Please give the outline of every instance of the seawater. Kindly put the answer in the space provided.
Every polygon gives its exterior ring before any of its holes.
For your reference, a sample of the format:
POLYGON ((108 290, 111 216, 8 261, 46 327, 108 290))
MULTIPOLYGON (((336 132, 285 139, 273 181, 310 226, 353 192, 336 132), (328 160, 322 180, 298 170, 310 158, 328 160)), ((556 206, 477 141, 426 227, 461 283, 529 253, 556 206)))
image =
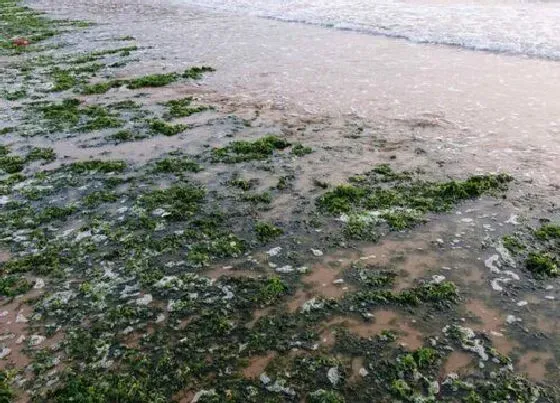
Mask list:
POLYGON ((415 42, 451 45, 478 50, 518 54, 547 59, 560 60, 560 2, 532 2, 508 0, 495 1, 425 0, 418 1, 412 0, 266 0, 178 0, 184 3, 201 7, 252 15, 286 21, 320 25, 341 29, 400 38, 415 42))

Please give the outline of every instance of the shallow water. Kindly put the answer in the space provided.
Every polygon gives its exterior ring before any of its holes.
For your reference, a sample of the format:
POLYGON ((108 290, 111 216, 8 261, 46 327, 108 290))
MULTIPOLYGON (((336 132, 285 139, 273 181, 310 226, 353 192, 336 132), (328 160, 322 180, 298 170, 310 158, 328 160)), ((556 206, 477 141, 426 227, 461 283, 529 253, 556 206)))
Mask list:
POLYGON ((141 63, 125 68, 122 74, 137 75, 150 70, 170 70, 178 66, 196 63, 210 64, 220 71, 205 81, 209 88, 242 101, 274 105, 291 113, 328 114, 339 117, 350 113, 378 122, 380 128, 390 141, 416 140, 444 164, 449 175, 466 171, 506 171, 540 185, 541 189, 552 191, 560 176, 560 96, 560 70, 557 62, 466 50, 444 46, 424 45, 353 32, 346 32, 302 24, 289 24, 251 16, 208 12, 180 2, 149 2, 145 1, 101 3, 40 1, 32 3, 61 15, 112 23, 96 29, 99 33, 132 34, 143 44, 154 45, 154 49, 143 49, 141 63))
POLYGON ((267 17, 284 21, 299 22, 406 39, 415 42, 454 45, 470 49, 506 52, 553 59, 560 59, 560 30, 557 23, 560 18, 560 6, 555 2, 532 2, 509 0, 493 1, 437 0, 410 1, 402 0, 385 0, 372 2, 367 0, 291 0, 287 1, 269 0, 250 1, 246 0, 176 0, 176 1, 208 8, 267 17))

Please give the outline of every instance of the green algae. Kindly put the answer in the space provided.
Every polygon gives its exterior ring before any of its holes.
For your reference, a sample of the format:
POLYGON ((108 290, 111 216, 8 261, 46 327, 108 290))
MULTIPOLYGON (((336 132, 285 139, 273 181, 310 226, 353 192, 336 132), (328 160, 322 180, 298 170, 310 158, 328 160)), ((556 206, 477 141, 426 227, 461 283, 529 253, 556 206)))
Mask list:
POLYGON ((544 240, 551 240, 556 239, 560 240, 560 225, 550 224, 545 224, 535 231, 535 235, 537 239, 544 240))
POLYGON ((263 160, 273 155, 276 150, 282 150, 290 145, 286 140, 273 136, 265 136, 253 142, 245 141, 236 141, 229 144, 228 146, 220 148, 214 148, 212 151, 212 162, 235 163, 257 160, 263 160))
POLYGON ((154 87, 163 87, 173 82, 177 81, 180 76, 176 73, 162 73, 158 74, 153 74, 133 79, 127 80, 126 82, 127 88, 132 89, 136 89, 154 87))
POLYGON ((261 221, 256 223, 255 227, 255 231, 257 235, 257 239, 262 242, 267 242, 274 239, 283 234, 284 231, 280 228, 277 227, 270 223, 261 221))
POLYGON ((141 77, 124 80, 111 80, 83 86, 81 90, 81 95, 86 95, 101 94, 105 93, 111 89, 125 86, 129 89, 134 90, 144 88, 157 88, 166 86, 177 81, 182 78, 189 79, 198 79, 202 78, 202 74, 207 71, 214 71, 208 68, 200 68, 194 67, 181 74, 176 72, 151 74, 141 77))
POLYGON ((502 244, 513 256, 520 265, 528 270, 536 278, 555 277, 560 274, 560 226, 554 223, 545 223, 536 229, 527 229, 524 231, 518 231, 513 234, 502 237, 502 244))
POLYGON ((558 260, 549 254, 545 253, 535 252, 529 252, 526 262, 526 266, 529 271, 536 275, 541 276, 558 276, 560 273, 559 264, 558 260))
POLYGON ((0 52, 4 54, 15 54, 37 50, 37 44, 57 34, 56 24, 41 14, 28 7, 20 6, 15 1, 3 0, 0 3, 2 10, 0 14, 0 26, 2 26, 2 34, 0 37, 0 52), (22 38, 29 42, 29 44, 19 44, 16 42, 12 42, 12 38, 22 38))
POLYGON ((185 70, 181 75, 183 78, 187 79, 191 79, 198 80, 202 78, 204 74, 204 73, 217 71, 214 68, 206 66, 203 66, 199 67, 193 67, 185 70))
POLYGON ((117 160, 112 161, 94 160, 88 161, 76 162, 69 165, 70 171, 76 174, 82 174, 88 172, 99 172, 106 173, 119 172, 123 172, 126 167, 126 162, 117 160))
POLYGON ((113 134, 107 137, 107 138, 111 140, 115 140, 123 142, 131 141, 135 139, 135 135, 133 131, 126 129, 122 129, 124 130, 120 130, 113 134))
MULTIPOLYGON (((358 185, 340 185, 320 198, 318 202, 320 208, 333 214, 347 212, 357 208, 372 210, 379 210, 395 208, 401 208, 414 209, 420 212, 441 212, 450 210, 457 202, 475 198, 487 193, 507 190, 507 183, 513 179, 506 175, 479 175, 471 177, 465 181, 455 181, 440 183, 435 183, 419 181, 398 181, 390 188, 383 188, 379 186, 369 186, 365 184, 358 185)), ((372 183, 377 183, 376 174, 372 183)))
POLYGON ((232 179, 229 183, 230 185, 239 189, 243 191, 248 191, 252 189, 254 184, 250 181, 249 180, 237 179, 232 179))
POLYGON ((27 97, 27 91, 24 89, 18 89, 20 90, 15 90, 10 92, 6 92, 2 95, 4 99, 11 101, 13 101, 21 99, 27 97))
POLYGON ((170 119, 188 117, 194 114, 211 109, 206 106, 191 106, 193 97, 189 97, 180 99, 167 101, 162 104, 167 108, 167 112, 162 116, 166 119, 170 119))
POLYGON ((119 197, 114 193, 104 190, 96 191, 89 194, 85 196, 83 200, 86 205, 91 206, 96 206, 102 203, 108 203, 117 201, 119 197))
POLYGON ((295 155, 296 156, 301 157, 305 155, 313 153, 313 149, 300 143, 299 143, 292 145, 291 153, 295 155))
POLYGON ((316 201, 320 210, 332 214, 350 214, 350 221, 345 232, 347 237, 353 239, 367 239, 367 234, 374 234, 372 224, 384 222, 393 230, 402 230, 414 227, 424 221, 425 214, 429 212, 436 213, 448 211, 460 201, 472 199, 485 194, 494 194, 498 192, 507 190, 507 184, 513 179, 507 175, 481 175, 473 176, 464 181, 453 181, 440 183, 428 182, 413 178, 409 173, 394 173, 388 165, 384 164, 377 167, 365 175, 355 176, 349 179, 352 184, 345 184, 339 185, 324 194, 316 201))
POLYGON ((165 218, 169 220, 181 220, 192 216, 199 208, 199 203, 205 198, 205 191, 201 187, 188 184, 182 184, 180 185, 174 185, 167 189, 153 191, 149 193, 143 194, 139 200, 141 206, 149 210, 153 210, 157 208, 163 208, 167 213, 165 218))
POLYGON ((15 397, 15 393, 10 385, 11 379, 13 377, 12 372, 1 368, 0 373, 0 402, 7 403, 11 401, 15 397))
POLYGON ((169 173, 180 174, 186 172, 196 173, 202 171, 203 169, 199 164, 186 157, 167 157, 155 163, 154 172, 161 173, 169 173))
POLYGON ((188 129, 188 126, 183 124, 169 124, 162 120, 158 119, 154 119, 149 121, 149 127, 153 134, 160 134, 166 136, 174 136, 188 129))
POLYGON ((80 101, 76 99, 65 99, 59 104, 53 103, 43 106, 36 107, 43 114, 43 118, 46 119, 51 127, 57 129, 76 125, 80 122, 79 109, 80 101))
POLYGON ((49 147, 44 148, 40 147, 34 147, 26 156, 25 158, 27 162, 41 160, 47 163, 52 162, 56 159, 56 155, 53 149, 49 147))
POLYGON ((281 191, 290 188, 291 184, 291 182, 296 178, 292 175, 288 176, 283 176, 279 177, 278 182, 276 186, 276 189, 281 191))
POLYGON ((0 157, 0 170, 8 174, 12 174, 17 173, 23 171, 25 164, 25 158, 17 155, 8 155, 0 157))
POLYGON ((50 74, 53 85, 51 91, 58 92, 71 89, 77 85, 79 81, 75 74, 69 70, 65 70, 55 67, 50 74))
POLYGON ((348 221, 343 230, 343 235, 348 239, 356 240, 373 241, 377 241, 380 237, 380 236, 377 230, 377 225, 373 222, 369 222, 360 218, 360 217, 351 216, 348 221))
POLYGON ((242 195, 241 200, 257 204, 261 203, 264 204, 268 204, 272 202, 272 195, 268 192, 264 192, 262 193, 247 193, 242 195))
POLYGON ((45 105, 31 106, 31 110, 41 112, 43 118, 46 122, 48 127, 53 131, 66 130, 74 130, 82 132, 86 132, 110 128, 117 128, 124 125, 125 121, 121 119, 119 115, 110 111, 107 107, 100 105, 94 105, 82 106, 78 99, 65 99, 59 103, 48 103, 45 105))
POLYGON ((445 306, 457 302, 458 292, 454 283, 449 281, 445 281, 438 284, 433 284, 429 283, 397 293, 387 290, 363 290, 353 294, 346 298, 347 303, 354 304, 358 304, 362 307, 370 307, 378 305, 392 304, 416 306, 422 303, 430 302, 439 305, 445 306))
POLYGON ((517 254, 524 250, 526 248, 522 241, 515 236, 513 235, 509 236, 508 234, 508 236, 504 236, 502 239, 502 243, 505 248, 509 250, 512 254, 517 254))
POLYGON ((15 128, 13 127, 5 127, 1 129, 0 130, 0 135, 5 135, 14 132, 15 128))
POLYGON ((0 296, 9 297, 15 297, 13 296, 24 294, 32 288, 33 284, 23 277, 16 275, 7 275, 0 278, 0 296))
POLYGON ((99 82, 97 83, 84 85, 81 89, 80 94, 84 95, 88 95, 103 94, 113 88, 117 88, 123 85, 120 81, 105 81, 103 82, 99 82))

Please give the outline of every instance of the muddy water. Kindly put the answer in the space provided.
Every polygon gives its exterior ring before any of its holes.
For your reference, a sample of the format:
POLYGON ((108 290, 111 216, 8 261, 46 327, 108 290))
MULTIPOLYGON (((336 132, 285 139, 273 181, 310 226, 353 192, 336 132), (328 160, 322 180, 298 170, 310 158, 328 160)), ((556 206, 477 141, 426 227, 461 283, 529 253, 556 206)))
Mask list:
POLYGON ((381 334, 384 330, 397 332, 398 336, 398 342, 410 350, 415 350, 422 347, 424 338, 421 332, 414 328, 414 320, 391 310, 379 310, 373 312, 374 321, 362 321, 351 318, 336 318, 327 323, 327 330, 323 331, 322 338, 323 343, 328 345, 334 343, 334 334, 337 326, 342 326, 347 329, 352 333, 365 338, 374 337, 381 334))
MULTIPOLYGON (((531 179, 544 186, 557 182, 560 171, 560 143, 556 140, 560 131, 560 97, 560 73, 557 62, 505 55, 468 51, 442 46, 422 45, 352 32, 344 32, 318 27, 272 21, 249 16, 212 13, 177 2, 166 1, 102 2, 37 0, 33 4, 61 15, 118 23, 111 26, 117 34, 132 34, 143 43, 157 45, 154 49, 145 51, 141 68, 134 66, 128 73, 138 74, 153 68, 166 69, 185 63, 209 63, 221 71, 206 81, 209 87, 242 99, 273 103, 282 107, 335 115, 352 113, 389 122, 395 129, 392 136, 425 138, 429 150, 439 154, 441 160, 456 163, 447 170, 505 170, 531 179)), ((101 28, 106 36, 108 26, 101 28)))

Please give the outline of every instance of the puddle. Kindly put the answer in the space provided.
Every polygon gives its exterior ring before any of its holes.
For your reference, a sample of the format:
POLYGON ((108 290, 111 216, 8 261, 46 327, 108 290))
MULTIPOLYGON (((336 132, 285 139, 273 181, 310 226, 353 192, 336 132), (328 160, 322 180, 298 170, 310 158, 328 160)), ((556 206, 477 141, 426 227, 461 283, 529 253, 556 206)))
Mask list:
POLYGON ((493 346, 501 353, 508 356, 513 350, 519 347, 519 343, 513 340, 509 336, 506 321, 506 315, 498 310, 490 307, 480 300, 473 299, 465 304, 465 310, 475 318, 467 320, 467 325, 476 331, 485 333, 492 341, 493 346))
POLYGON ((543 352, 531 351, 522 355, 516 365, 519 370, 527 375, 529 379, 536 381, 544 381, 548 372, 546 367, 547 363, 554 360, 554 355, 547 352, 543 352))
POLYGON ((265 273, 252 270, 236 269, 230 266, 220 266, 222 267, 217 267, 204 272, 204 276, 215 280, 221 277, 243 277, 256 278, 265 273))
POLYGON ((316 295, 328 298, 333 298, 338 299, 353 288, 344 283, 338 284, 335 282, 342 279, 342 274, 340 270, 334 269, 323 264, 313 265, 311 272, 303 277, 302 280, 306 287, 307 295, 316 295))
POLYGON ((268 353, 267 355, 250 357, 248 366, 242 371, 245 378, 252 379, 257 379, 260 374, 264 372, 268 364, 276 357, 276 353, 268 353))
POLYGON ((351 375, 349 380, 350 382, 354 382, 358 381, 362 379, 362 375, 360 374, 360 370, 365 367, 364 366, 364 359, 360 357, 353 357, 351 361, 351 375))
POLYGON ((290 296, 286 304, 289 313, 293 313, 300 310, 303 304, 313 298, 313 295, 308 292, 304 290, 298 289, 292 298, 290 296))
POLYGON ((332 328, 340 325, 347 329, 352 333, 364 338, 374 337, 379 334, 384 330, 388 330, 396 332, 398 336, 397 342, 410 350, 415 350, 423 346, 423 341, 424 337, 422 333, 414 328, 412 322, 398 313, 388 310, 381 310, 373 312, 374 318, 370 321, 365 321, 352 318, 337 317, 327 323, 328 328, 322 335, 325 344, 334 343, 334 337, 332 328))
POLYGON ((475 360, 474 360, 472 355, 464 352, 458 351, 453 351, 448 357, 444 365, 442 375, 445 376, 450 373, 460 373, 467 370, 475 360))

